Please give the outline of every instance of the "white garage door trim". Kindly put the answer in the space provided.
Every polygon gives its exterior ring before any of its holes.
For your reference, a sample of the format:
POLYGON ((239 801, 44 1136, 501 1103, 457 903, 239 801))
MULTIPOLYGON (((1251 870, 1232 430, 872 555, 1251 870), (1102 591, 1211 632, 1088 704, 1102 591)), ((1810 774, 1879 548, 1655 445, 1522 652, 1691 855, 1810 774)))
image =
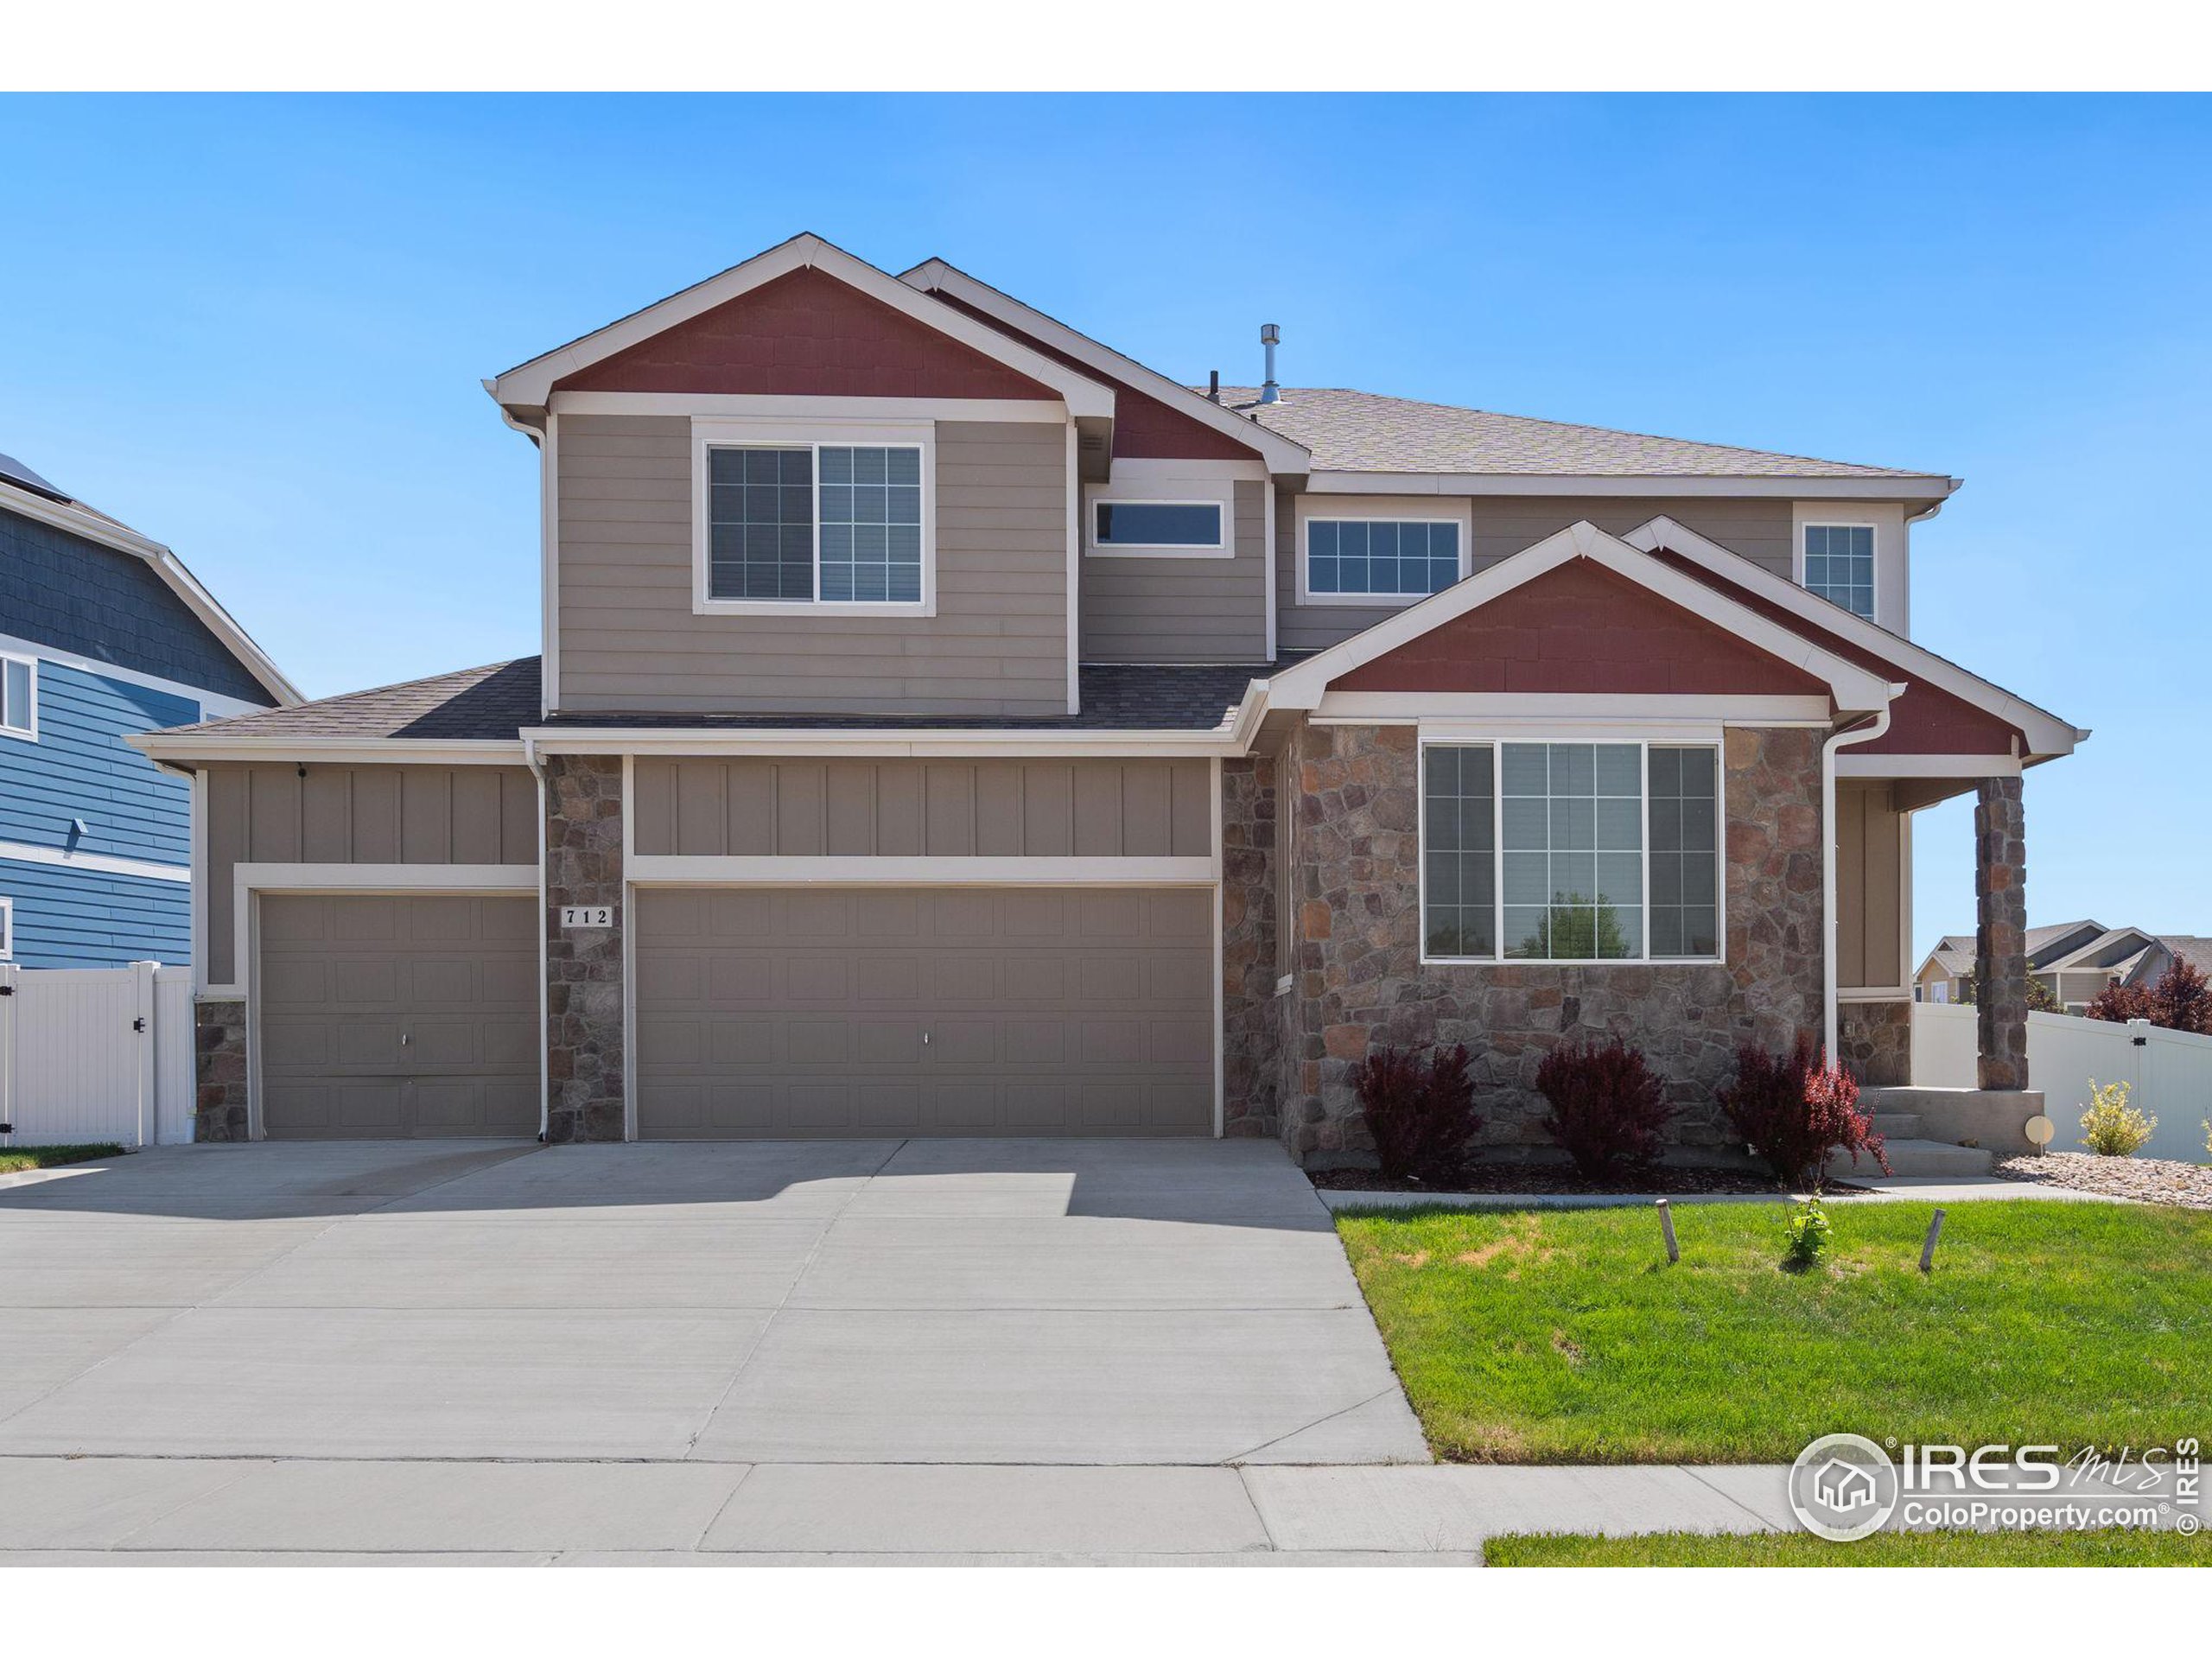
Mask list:
MULTIPOLYGON (((524 865, 352 865, 241 862, 234 867, 234 927, 246 1007, 249 1138, 257 1141, 266 1137, 262 1118, 263 1073, 261 1052, 260 898, 265 893, 289 896, 354 895, 402 897, 432 893, 464 896, 508 897, 538 893, 539 868, 524 865)), ((538 976, 540 1101, 542 1109, 547 1085, 541 911, 541 970, 538 976)))

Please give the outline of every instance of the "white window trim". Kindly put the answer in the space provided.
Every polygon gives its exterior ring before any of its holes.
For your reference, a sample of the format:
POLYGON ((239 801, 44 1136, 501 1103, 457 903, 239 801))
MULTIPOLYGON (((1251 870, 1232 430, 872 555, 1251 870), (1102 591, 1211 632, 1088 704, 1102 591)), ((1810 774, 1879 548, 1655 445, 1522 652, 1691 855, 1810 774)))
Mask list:
MULTIPOLYGON (((1807 582, 1807 533, 1816 529, 1866 529, 1869 533, 1870 611, 1859 619, 1872 623, 1881 615, 1883 590, 1880 576, 1882 529, 1875 521, 1824 518, 1804 518, 1796 523, 1793 558, 1793 575, 1797 586, 1808 593, 1812 593, 1807 582)), ((1823 594, 1815 595, 1856 617, 1860 614, 1823 594)))
POLYGON ((1567 966, 1583 968, 1709 966, 1726 961, 1726 779, 1723 743, 1707 737, 1675 738, 1570 733, 1559 736, 1516 732, 1444 735, 1422 733, 1416 747, 1417 826, 1417 920, 1421 965, 1496 968, 1567 966), (1631 743, 1639 749, 1640 792, 1643 807, 1640 956, 1623 958, 1529 958, 1503 954, 1503 861, 1502 748, 1507 743, 1631 743), (1433 956, 1428 950, 1427 918, 1427 817, 1426 753, 1433 747, 1464 747, 1486 745, 1493 749, 1493 924, 1501 950, 1491 957, 1433 956), (1706 748, 1713 752, 1715 765, 1715 955, 1655 957, 1649 953, 1650 858, 1649 750, 1653 747, 1706 748))
POLYGON ((1463 518, 1449 515, 1421 515, 1379 512, 1370 513, 1326 513, 1302 517, 1300 521, 1296 598, 1300 605, 1326 606, 1343 605, 1371 607, 1378 605, 1407 606, 1434 596, 1430 591, 1389 593, 1315 593, 1310 586, 1312 527, 1317 524, 1371 523, 1451 524, 1458 529, 1458 566, 1454 582, 1465 579, 1470 573, 1471 555, 1468 522, 1463 518))
POLYGON ((695 416, 691 424, 693 612, 698 615, 927 618, 936 615, 936 510, 934 480, 934 423, 844 421, 798 423, 771 418, 695 416), (816 597, 804 600, 730 599, 711 595, 711 497, 709 452, 716 448, 802 448, 814 451, 816 597), (917 448, 920 453, 921 597, 915 601, 842 601, 820 599, 820 448, 846 445, 917 448))
POLYGON ((1226 496, 1127 494, 1095 490, 1085 499, 1084 544, 1089 557, 1185 558, 1219 559, 1234 557, 1233 493, 1226 496), (1102 543, 1097 538, 1097 518, 1099 507, 1129 505, 1203 506, 1216 509, 1219 528, 1216 541, 1211 543, 1102 543))
POLYGON ((0 896, 0 961, 10 961, 13 959, 13 898, 0 896))
MULTIPOLYGON (((35 742, 38 740, 39 679, 39 659, 28 654, 0 652, 0 664, 18 663, 27 665, 30 689, 27 725, 8 724, 4 708, 0 708, 0 735, 21 741, 35 742)), ((4 696, 4 681, 0 679, 0 696, 4 696)))

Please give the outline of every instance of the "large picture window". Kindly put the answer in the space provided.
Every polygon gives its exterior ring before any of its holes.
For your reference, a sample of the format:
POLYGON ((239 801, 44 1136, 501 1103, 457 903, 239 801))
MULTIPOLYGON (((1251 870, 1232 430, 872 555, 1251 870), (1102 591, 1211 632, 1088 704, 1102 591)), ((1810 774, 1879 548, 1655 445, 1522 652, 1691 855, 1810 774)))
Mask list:
POLYGON ((1711 745, 1586 742, 1429 743, 1422 753, 1422 920, 1425 957, 1431 960, 1573 962, 1710 960, 1719 956, 1719 808, 1717 753, 1711 745))

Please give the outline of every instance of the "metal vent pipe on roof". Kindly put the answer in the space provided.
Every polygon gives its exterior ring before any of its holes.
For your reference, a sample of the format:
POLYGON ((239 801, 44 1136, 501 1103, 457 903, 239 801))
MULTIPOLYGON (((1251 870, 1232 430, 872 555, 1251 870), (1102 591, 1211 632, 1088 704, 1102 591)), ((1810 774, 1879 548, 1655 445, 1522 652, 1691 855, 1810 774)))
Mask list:
POLYGON ((1209 387, 1207 394, 1209 400, 1217 404, 1220 401, 1220 372, 1217 369, 1209 372, 1209 387))
POLYGON ((1261 329, 1261 341, 1263 346, 1265 361, 1264 381, 1257 401, 1262 404, 1272 404, 1280 402, 1280 391, 1275 374, 1275 352, 1280 340, 1280 328, 1276 323, 1264 323, 1261 329))

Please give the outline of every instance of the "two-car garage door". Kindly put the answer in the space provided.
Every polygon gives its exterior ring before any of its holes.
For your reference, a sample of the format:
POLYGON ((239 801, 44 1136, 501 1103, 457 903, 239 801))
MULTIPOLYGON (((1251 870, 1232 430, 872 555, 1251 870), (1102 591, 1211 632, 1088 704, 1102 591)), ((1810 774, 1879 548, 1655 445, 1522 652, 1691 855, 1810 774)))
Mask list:
POLYGON ((792 1138, 911 1135, 1147 1135, 1211 1134, 1213 1122, 1212 892, 1199 888, 819 888, 641 890, 633 906, 638 1134, 645 1138, 792 1138))

